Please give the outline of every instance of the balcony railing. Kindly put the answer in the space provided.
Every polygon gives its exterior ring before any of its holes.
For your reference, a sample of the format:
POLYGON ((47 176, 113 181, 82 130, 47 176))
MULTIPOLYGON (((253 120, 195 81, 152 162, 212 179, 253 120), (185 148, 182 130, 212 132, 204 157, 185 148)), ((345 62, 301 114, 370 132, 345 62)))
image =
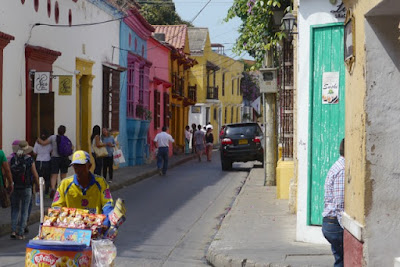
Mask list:
POLYGON ((207 87, 207 95, 206 97, 207 99, 218 100, 218 86, 216 87, 209 87, 211 86, 207 87))

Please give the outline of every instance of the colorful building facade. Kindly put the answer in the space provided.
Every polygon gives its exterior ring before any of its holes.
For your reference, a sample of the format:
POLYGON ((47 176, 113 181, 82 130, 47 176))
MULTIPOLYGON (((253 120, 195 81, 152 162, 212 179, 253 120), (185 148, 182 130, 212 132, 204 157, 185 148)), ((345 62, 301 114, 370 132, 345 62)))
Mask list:
MULTIPOLYGON (((188 116, 189 106, 196 104, 196 87, 193 86, 189 79, 189 70, 198 63, 190 57, 190 49, 188 36, 187 25, 155 25, 155 34, 165 34, 165 42, 171 45, 172 50, 171 50, 169 63, 170 73, 171 88, 169 96, 169 106, 170 112, 167 118, 166 122, 171 134, 175 140, 174 147, 174 153, 183 153, 185 144, 184 135, 185 126, 188 125, 188 116)), ((168 97, 164 100, 168 102, 168 97)))
POLYGON ((120 10, 110 5, 105 1, 58 1, 45 4, 41 1, 15 1, 7 0, 2 2, 0 9, 2 16, 2 24, 0 28, 4 45, 6 40, 11 41, 2 51, 3 76, 2 85, 2 112, 6 110, 11 116, 3 116, 2 125, 2 144, 6 154, 11 152, 10 144, 15 139, 26 139, 32 145, 41 131, 45 129, 50 133, 55 133, 59 125, 65 125, 67 129, 66 135, 70 138, 76 148, 90 151, 90 137, 93 125, 102 124, 103 74, 104 65, 110 66, 118 62, 118 54, 113 53, 113 46, 119 46, 119 32, 120 22, 116 20, 106 24, 98 25, 90 23, 113 20, 121 15, 120 10), (32 27, 32 25, 41 22, 52 26, 37 25, 32 27), (82 23, 89 25, 77 27, 74 25, 82 23))
MULTIPOLYGON (((209 34, 207 28, 189 28, 189 39, 191 50, 191 54, 196 60, 199 63, 191 69, 190 76, 190 82, 196 86, 197 90, 197 104, 190 109, 189 114, 189 124, 195 123, 197 125, 205 125, 209 122, 214 126, 214 136, 218 136, 219 130, 224 124, 232 123, 241 121, 243 112, 242 108, 243 98, 240 89, 240 81, 244 68, 244 64, 229 57, 220 52, 212 50, 209 34)), ((218 143, 219 139, 214 137, 214 142, 218 143)))

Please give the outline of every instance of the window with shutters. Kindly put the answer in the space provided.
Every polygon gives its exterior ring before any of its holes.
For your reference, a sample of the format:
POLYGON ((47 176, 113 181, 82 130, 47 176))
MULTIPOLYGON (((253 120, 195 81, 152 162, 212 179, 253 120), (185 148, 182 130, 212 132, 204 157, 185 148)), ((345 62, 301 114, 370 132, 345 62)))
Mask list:
POLYGON ((222 76, 222 96, 226 95, 225 94, 225 73, 223 73, 222 76))
POLYGON ((213 119, 216 120, 217 120, 217 108, 214 107, 213 112, 213 119))
POLYGON ((240 89, 240 78, 237 78, 237 95, 240 95, 240 91, 239 93, 240 89))
POLYGON ((102 127, 110 129, 113 131, 119 131, 119 111, 120 89, 120 72, 116 70, 103 66, 103 93, 102 108, 103 106, 102 113, 102 127))
POLYGON ((234 94, 234 81, 232 78, 231 82, 232 86, 232 97, 234 94))
POLYGON ((231 108, 231 123, 233 123, 234 112, 234 108, 232 106, 231 108))
POLYGON ((130 118, 135 118, 135 104, 134 100, 135 86, 135 64, 133 63, 129 64, 128 65, 127 84, 127 117, 130 118))
POLYGON ((159 129, 161 126, 161 112, 160 105, 161 107, 160 96, 160 92, 156 90, 154 92, 154 129, 159 129))
POLYGON ((164 125, 162 126, 167 126, 165 127, 169 128, 170 112, 170 100, 169 95, 168 93, 164 93, 163 97, 164 97, 164 115, 164 125))
POLYGON ((142 67, 139 71, 139 97, 138 102, 136 108, 136 114, 135 118, 142 119, 149 119, 145 117, 147 116, 146 115, 149 110, 149 98, 150 100, 149 93, 149 68, 145 66, 146 67, 142 67))
POLYGON ((224 121, 225 125, 227 122, 227 107, 225 107, 225 111, 224 114, 225 112, 224 121))

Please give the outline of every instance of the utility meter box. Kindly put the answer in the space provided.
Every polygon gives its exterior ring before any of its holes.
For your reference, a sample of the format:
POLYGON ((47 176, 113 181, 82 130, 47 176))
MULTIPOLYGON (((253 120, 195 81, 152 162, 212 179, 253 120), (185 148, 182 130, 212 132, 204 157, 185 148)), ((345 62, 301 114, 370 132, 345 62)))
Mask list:
POLYGON ((276 93, 278 92, 277 79, 277 68, 262 68, 258 71, 260 71, 259 80, 260 93, 276 93))

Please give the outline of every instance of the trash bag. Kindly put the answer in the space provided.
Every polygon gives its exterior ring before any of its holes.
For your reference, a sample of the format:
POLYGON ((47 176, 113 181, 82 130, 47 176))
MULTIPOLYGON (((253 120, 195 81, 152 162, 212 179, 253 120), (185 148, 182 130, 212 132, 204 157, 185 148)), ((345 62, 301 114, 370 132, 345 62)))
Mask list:
POLYGON ((114 265, 114 261, 116 257, 117 253, 117 249, 113 242, 111 240, 105 239, 102 239, 98 240, 92 240, 92 267, 113 267, 114 265))

